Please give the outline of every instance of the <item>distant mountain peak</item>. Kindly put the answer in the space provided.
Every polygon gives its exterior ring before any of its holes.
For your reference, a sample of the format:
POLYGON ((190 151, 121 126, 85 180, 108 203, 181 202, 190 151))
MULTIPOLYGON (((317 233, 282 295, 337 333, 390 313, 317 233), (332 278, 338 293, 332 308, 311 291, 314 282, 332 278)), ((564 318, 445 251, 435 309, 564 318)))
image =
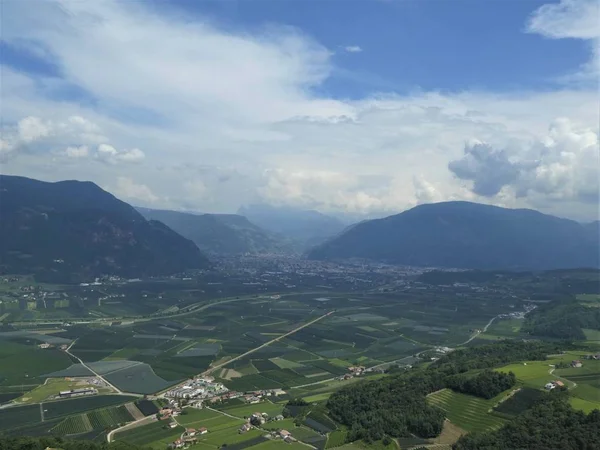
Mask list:
POLYGON ((291 250, 285 240, 275 234, 262 229, 249 221, 246 217, 236 214, 192 214, 181 212, 165 210, 153 210, 145 208, 137 208, 146 218, 161 221, 185 237, 191 240, 202 250, 208 253, 220 255, 259 254, 272 253, 289 253, 291 250))
POLYGON ((417 206, 402 213, 384 218, 363 222, 347 229, 337 237, 331 239, 309 252, 308 257, 317 259, 363 258, 405 265, 489 269, 542 269, 584 267, 599 267, 599 244, 597 227, 585 226, 571 220, 556 217, 528 209, 510 209, 489 205, 467 202, 443 202, 417 206))
POLYGON ((0 231, 3 238, 0 243, 0 268, 3 272, 44 274, 48 276, 82 278, 108 274, 127 276, 168 275, 188 269, 198 269, 208 267, 208 261, 195 245, 161 223, 148 221, 131 206, 110 194, 91 182, 67 181, 52 183, 21 177, 0 175, 0 231), (65 261, 57 267, 55 260, 65 261))

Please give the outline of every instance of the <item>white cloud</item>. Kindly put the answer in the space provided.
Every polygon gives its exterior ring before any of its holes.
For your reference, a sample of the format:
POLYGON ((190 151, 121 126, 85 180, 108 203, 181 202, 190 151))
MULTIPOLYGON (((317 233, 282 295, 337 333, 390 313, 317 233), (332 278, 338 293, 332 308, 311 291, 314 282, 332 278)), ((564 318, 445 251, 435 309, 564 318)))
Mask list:
POLYGON ((556 39, 569 38, 584 39, 586 40, 598 38, 600 35, 599 16, 600 12, 600 4, 595 0, 561 0, 560 2, 545 4, 533 12, 527 24, 527 31, 534 33, 538 33, 547 37, 556 39))
POLYGON ((18 138, 24 143, 29 143, 45 137, 49 136, 51 132, 51 126, 49 123, 45 123, 37 117, 30 116, 20 120, 18 123, 18 138))
POLYGON ((526 30, 531 33, 536 33, 551 39, 561 39, 568 38, 584 40, 589 42, 591 47, 591 54, 590 61, 583 65, 578 72, 564 77, 565 81, 571 82, 576 81, 591 81, 597 87, 598 77, 600 73, 600 3, 596 0, 561 0, 557 3, 545 4, 533 12, 527 24, 526 30))
POLYGON ((474 143, 465 147, 465 155, 460 159, 450 162, 449 168, 459 178, 473 181, 472 191, 476 194, 488 197, 497 196, 506 186, 513 190, 516 197, 543 197, 547 200, 566 200, 587 202, 597 206, 600 201, 599 193, 600 189, 599 178, 600 159, 598 133, 592 129, 577 127, 568 118, 560 118, 552 123, 546 136, 535 142, 527 149, 497 149, 485 143, 474 143))
POLYGON ((128 150, 118 150, 113 146, 106 144, 100 144, 97 148, 94 156, 98 160, 110 164, 116 164, 121 162, 130 163, 138 163, 144 160, 145 156, 144 152, 136 148, 128 150))
MULTIPOLYGON (((120 191, 124 199, 149 202, 156 206, 220 212, 235 211, 240 204, 264 200, 334 211, 351 211, 359 213, 394 212, 422 202, 456 199, 468 199, 526 207, 531 205, 560 214, 592 219, 598 210, 582 199, 596 186, 581 162, 591 147, 569 141, 598 128, 598 99, 596 89, 562 87, 556 91, 500 93, 478 91, 390 93, 354 100, 339 100, 315 93, 332 71, 331 51, 298 30, 281 27, 249 32, 226 31, 209 22, 156 13, 143 2, 47 0, 34 8, 23 6, 26 2, 5 2, 4 40, 31 43, 59 65, 63 79, 27 75, 3 66, 3 120, 8 125, 0 142, 0 159, 7 162, 1 170, 43 178, 87 178, 120 191), (472 193, 476 175, 483 184, 496 176, 484 150, 477 161, 461 162, 473 175, 460 180, 447 169, 449 161, 462 161, 465 145, 471 138, 487 144, 492 152, 508 152, 499 162, 518 165, 518 176, 508 181, 498 180, 488 197, 472 193), (548 126, 559 116, 568 117, 571 131, 548 132, 548 126), (94 101, 55 100, 75 87, 94 101), (19 134, 19 120, 32 117, 23 129, 28 142, 19 134), (523 171, 520 165, 538 160, 534 170, 523 171)), ((579 8, 561 9, 539 9, 532 17, 527 30, 554 38, 571 37, 591 40, 588 25, 579 8)))
POLYGON ((72 146, 68 147, 64 150, 64 155, 70 158, 85 158, 89 156, 89 150, 87 146, 83 145, 75 147, 72 146))
POLYGON ((154 203, 160 200, 160 197, 154 194, 152 190, 146 185, 141 183, 137 183, 129 177, 121 176, 117 178, 117 184, 110 190, 119 198, 131 201, 135 204, 140 201, 144 203, 154 203))
POLYGON ((345 46, 344 49, 346 52, 351 53, 359 53, 363 51, 363 50, 360 46, 356 45, 352 45, 348 46, 345 46))

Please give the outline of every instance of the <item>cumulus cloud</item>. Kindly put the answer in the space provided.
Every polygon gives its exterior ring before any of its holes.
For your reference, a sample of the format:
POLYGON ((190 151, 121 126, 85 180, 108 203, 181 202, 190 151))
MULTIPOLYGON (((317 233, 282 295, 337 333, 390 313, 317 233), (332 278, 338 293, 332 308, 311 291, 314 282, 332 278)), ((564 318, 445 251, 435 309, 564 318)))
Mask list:
POLYGON ((415 202, 418 204, 429 203, 433 203, 441 201, 446 200, 436 187, 431 183, 426 180, 422 175, 413 177, 413 183, 415 195, 415 202))
POLYGON ((472 190, 475 194, 487 197, 495 196, 506 187, 512 188, 516 197, 543 196, 548 199, 585 201, 598 204, 599 199, 598 194, 600 187, 598 180, 600 164, 597 132, 591 129, 577 127, 568 118, 560 118, 552 123, 546 136, 541 138, 527 149, 497 149, 488 144, 477 142, 465 146, 464 155, 461 159, 451 161, 448 167, 459 179, 472 181, 472 190))
POLYGON ((78 146, 76 147, 70 146, 65 149, 63 155, 69 158, 76 158, 74 159, 83 158, 87 158, 89 155, 89 150, 87 146, 83 145, 82 146, 78 146))
MULTIPOLYGON (((581 199, 592 198, 595 184, 580 152, 589 130, 598 127, 597 89, 563 86, 556 91, 502 92, 465 91, 458 93, 417 91, 401 95, 391 92, 350 100, 327 97, 320 88, 333 71, 332 51, 298 30, 282 26, 244 32, 219 28, 216 23, 159 13, 142 2, 46 0, 31 8, 23 2, 5 2, 4 14, 12 20, 3 24, 3 40, 42 47, 61 69, 60 78, 17 72, 3 65, 3 128, 0 143, 0 159, 10 162, 1 169, 44 179, 51 170, 55 178, 86 178, 147 199, 158 207, 233 212, 243 203, 262 200, 333 211, 396 212, 418 203, 462 198, 528 207, 545 198, 562 205, 552 210, 590 218, 597 212, 581 199), (558 113, 569 118, 571 132, 548 131, 548 125, 558 113), (70 101, 59 94, 73 90, 94 101, 70 101), (464 142, 472 137, 478 138, 465 148, 464 142), (35 114, 20 128, 19 122, 35 114)), ((581 9, 538 9, 526 29, 554 38, 571 37, 589 40, 590 33, 581 9), (551 19, 561 15, 569 20, 551 19)))
POLYGON ((52 126, 48 123, 45 123, 37 117, 29 116, 19 121, 18 126, 18 138, 24 143, 29 143, 45 137, 49 136, 52 130, 52 126))
POLYGON ((121 176, 117 178, 117 182, 113 189, 111 189, 117 197, 131 201, 135 204, 135 202, 154 203, 160 200, 160 197, 154 194, 152 190, 146 185, 141 183, 137 183, 130 178, 121 176))
POLYGON ((139 163, 145 158, 145 154, 139 149, 135 148, 128 150, 118 150, 113 146, 106 144, 100 144, 97 148, 94 156, 98 160, 110 164, 116 164, 121 162, 130 163, 139 163))
POLYGON ((449 170, 460 179, 473 181, 473 192, 478 195, 489 197, 498 194, 502 187, 515 181, 519 175, 519 164, 510 161, 508 154, 504 149, 495 149, 490 145, 476 141, 464 146, 464 156, 460 159, 452 161, 448 164, 449 170))

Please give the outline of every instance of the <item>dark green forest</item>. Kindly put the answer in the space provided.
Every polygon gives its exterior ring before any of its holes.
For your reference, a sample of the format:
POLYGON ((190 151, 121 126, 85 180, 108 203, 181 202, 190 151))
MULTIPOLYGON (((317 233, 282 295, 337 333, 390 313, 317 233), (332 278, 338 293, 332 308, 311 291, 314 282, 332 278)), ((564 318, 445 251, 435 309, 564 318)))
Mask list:
POLYGON ((537 404, 497 431, 484 433, 471 433, 460 438, 458 442, 453 446, 453 450, 593 450, 600 449, 600 410, 595 410, 587 415, 580 411, 576 411, 568 404, 566 394, 557 392, 543 396, 537 404))
POLYGON ((549 337, 570 340, 585 340, 584 328, 600 329, 600 309, 587 307, 579 303, 575 300, 567 301, 555 301, 542 306, 530 312, 526 317, 522 330, 532 335, 549 337))
POLYGON ((488 369, 472 376, 467 376, 466 371, 489 368, 521 360, 544 360, 548 354, 558 351, 556 345, 539 342, 502 342, 488 345, 455 351, 441 358, 428 368, 416 370, 374 381, 358 383, 335 392, 329 399, 327 406, 332 417, 349 428, 348 441, 362 439, 369 441, 382 439, 386 435, 394 437, 406 437, 414 435, 424 438, 435 437, 441 433, 445 416, 444 412, 426 403, 426 395, 444 388, 455 389, 486 398, 490 398, 513 386, 516 380, 514 374, 496 374, 488 369))
POLYGON ((487 369, 482 372, 474 376, 457 375, 448 377, 446 383, 449 388, 455 391, 487 399, 491 399, 502 392, 514 386, 516 382, 516 377, 513 372, 505 373, 487 369))

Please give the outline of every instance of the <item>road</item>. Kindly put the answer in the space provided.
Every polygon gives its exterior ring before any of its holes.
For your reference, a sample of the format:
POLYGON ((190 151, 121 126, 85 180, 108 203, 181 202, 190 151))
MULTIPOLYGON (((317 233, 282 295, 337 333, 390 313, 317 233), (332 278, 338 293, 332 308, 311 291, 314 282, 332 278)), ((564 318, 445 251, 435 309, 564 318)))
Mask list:
MULTIPOLYGON (((78 357, 70 352, 71 347, 74 345, 77 340, 76 338, 67 348, 65 352, 73 358, 77 360, 82 366, 86 368, 91 372, 114 390, 118 394, 125 395, 125 393, 109 382, 103 376, 99 374, 86 364, 78 357)), ((139 395, 137 394, 131 394, 134 395, 139 395)))
POLYGON ((156 417, 153 415, 129 423, 123 426, 110 431, 106 436, 108 444, 112 441, 114 434, 120 431, 131 428, 135 428, 141 426, 146 425, 146 422, 151 423, 157 421, 156 417))
POLYGON ((493 322, 500 317, 500 315, 496 315, 498 316, 493 317, 485 326, 482 331, 478 332, 477 332, 467 340, 464 342, 460 344, 457 345, 459 346, 463 346, 469 343, 481 334, 486 332, 493 322))
POLYGON ((321 320, 329 316, 335 312, 331 311, 323 315, 294 329, 287 333, 279 336, 278 337, 259 346, 220 364, 212 367, 208 369, 200 375, 208 375, 214 371, 225 366, 230 363, 240 359, 257 351, 291 335, 321 320))
MULTIPOLYGON (((568 379, 562 377, 557 375, 555 375, 555 377, 561 380, 562 380, 568 384, 570 383, 572 385, 570 389, 573 389, 577 387, 577 383, 568 379)), ((556 368, 554 367, 553 367, 547 372, 552 376, 556 368)))

